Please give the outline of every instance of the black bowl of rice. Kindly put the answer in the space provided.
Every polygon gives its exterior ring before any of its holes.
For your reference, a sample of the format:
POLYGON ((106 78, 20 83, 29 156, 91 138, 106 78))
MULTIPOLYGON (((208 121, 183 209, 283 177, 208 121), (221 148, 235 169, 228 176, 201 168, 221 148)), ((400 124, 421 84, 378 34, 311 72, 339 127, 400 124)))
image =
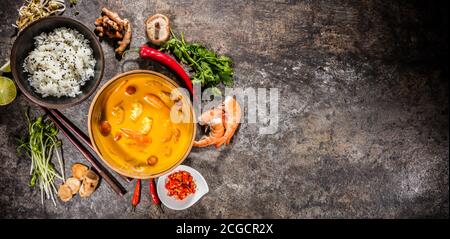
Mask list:
POLYGON ((74 19, 58 16, 53 16, 37 20, 21 31, 14 43, 11 54, 11 69, 16 84, 26 97, 36 104, 49 108, 66 108, 77 104, 88 98, 97 88, 103 76, 104 64, 104 55, 100 44, 95 34, 87 27, 74 19))

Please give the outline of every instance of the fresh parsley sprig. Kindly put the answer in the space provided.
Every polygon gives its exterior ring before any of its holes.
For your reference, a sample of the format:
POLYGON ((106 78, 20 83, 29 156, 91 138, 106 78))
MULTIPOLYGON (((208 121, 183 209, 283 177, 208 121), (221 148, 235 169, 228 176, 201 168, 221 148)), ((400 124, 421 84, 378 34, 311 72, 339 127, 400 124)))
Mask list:
POLYGON ((229 57, 221 55, 220 56, 201 45, 196 43, 186 43, 182 32, 179 38, 171 31, 172 37, 161 49, 169 51, 182 62, 190 66, 194 72, 194 76, 192 80, 192 84, 201 84, 202 87, 207 88, 211 88, 213 93, 217 95, 221 95, 221 92, 217 86, 222 83, 226 86, 231 86, 233 83, 233 67, 232 69, 233 61, 229 57))

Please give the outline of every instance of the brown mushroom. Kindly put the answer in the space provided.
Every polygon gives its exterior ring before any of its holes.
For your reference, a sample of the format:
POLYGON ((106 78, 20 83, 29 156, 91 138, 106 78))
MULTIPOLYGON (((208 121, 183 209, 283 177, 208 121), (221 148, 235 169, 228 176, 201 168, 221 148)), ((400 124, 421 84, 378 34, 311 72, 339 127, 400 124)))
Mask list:
POLYGON ((153 156, 150 156, 147 160, 147 164, 151 166, 155 165, 158 161, 158 160, 157 156, 151 155, 153 156))
POLYGON ((83 182, 82 186, 81 186, 79 191, 80 197, 89 197, 95 190, 97 185, 83 182))
POLYGON ((100 131, 103 136, 108 136, 111 131, 111 126, 109 122, 105 120, 100 123, 100 131))
POLYGON ((91 170, 89 170, 85 175, 81 186, 79 192, 80 196, 83 197, 87 197, 91 195, 95 190, 97 186, 99 181, 99 177, 96 173, 91 170))
POLYGON ((79 193, 80 197, 87 197, 91 195, 94 191, 95 187, 94 189, 91 184, 85 184, 83 183, 80 188, 79 193))
POLYGON ((83 181, 84 182, 92 183, 97 184, 99 180, 99 176, 93 171, 92 170, 88 170, 86 173, 84 178, 83 181))
POLYGON ((80 163, 76 163, 72 165, 72 176, 79 180, 83 180, 83 178, 89 169, 88 167, 80 163))
POLYGON ((65 185, 67 185, 70 189, 72 193, 72 194, 76 194, 79 190, 81 185, 81 181, 78 179, 73 177, 66 179, 65 185))
POLYGON ((159 45, 165 42, 169 39, 170 35, 170 24, 169 19, 167 16, 160 14, 156 14, 148 18, 145 22, 146 28, 146 33, 151 43, 158 45, 159 45))
POLYGON ((64 202, 65 202, 69 201, 72 197, 73 195, 71 190, 69 186, 65 184, 61 184, 58 190, 58 195, 60 199, 64 202))

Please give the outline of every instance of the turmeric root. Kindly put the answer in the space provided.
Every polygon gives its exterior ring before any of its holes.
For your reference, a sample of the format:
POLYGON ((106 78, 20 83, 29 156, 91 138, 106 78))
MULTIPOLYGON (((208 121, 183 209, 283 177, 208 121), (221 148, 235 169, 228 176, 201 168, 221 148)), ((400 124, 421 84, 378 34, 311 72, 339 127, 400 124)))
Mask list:
POLYGON ((121 39, 123 38, 123 34, 118 31, 112 31, 108 30, 105 32, 108 37, 114 39, 121 39))
POLYGON ((119 47, 115 49, 115 52, 119 54, 122 54, 128 45, 130 44, 131 40, 131 34, 132 32, 131 25, 127 19, 125 19, 125 29, 126 31, 124 36, 122 40, 117 43, 119 43, 119 47))
POLYGON ((121 31, 121 29, 120 25, 110 19, 109 17, 105 16, 103 18, 103 26, 105 27, 109 27, 115 30, 116 31, 121 31))
POLYGON ((130 43, 131 41, 131 37, 132 31, 130 22, 126 19, 120 18, 118 14, 106 8, 102 8, 102 16, 98 17, 95 21, 94 25, 96 26, 95 30, 99 37, 107 37, 111 39, 118 39, 117 43, 118 45, 115 51, 118 54, 122 54, 130 43))
POLYGON ((117 13, 113 12, 108 9, 104 7, 103 9, 102 7, 102 13, 109 17, 111 19, 115 22, 120 25, 120 26, 122 29, 125 25, 125 21, 120 18, 117 13))
POLYGON ((104 18, 100 17, 96 19, 94 24, 96 25, 94 26, 101 26, 103 23, 103 19, 104 18))

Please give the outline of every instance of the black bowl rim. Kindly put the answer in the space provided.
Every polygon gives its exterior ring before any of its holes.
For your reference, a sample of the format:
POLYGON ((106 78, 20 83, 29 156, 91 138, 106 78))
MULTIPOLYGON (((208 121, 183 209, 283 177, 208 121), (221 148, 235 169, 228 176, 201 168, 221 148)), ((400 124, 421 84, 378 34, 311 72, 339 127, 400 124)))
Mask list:
POLYGON ((29 24, 26 28, 21 31, 15 40, 12 48, 10 57, 11 67, 11 71, 13 75, 14 80, 22 93, 26 96, 26 98, 38 105, 48 108, 59 109, 71 107, 75 105, 79 104, 91 96, 95 92, 99 85, 103 77, 104 73, 104 64, 105 66, 103 49, 96 35, 87 26, 80 22, 72 18, 67 17, 63 16, 50 16, 38 20, 29 24), (85 28, 86 32, 94 39, 93 43, 99 49, 100 57, 99 61, 100 67, 100 74, 93 86, 90 90, 73 102, 67 103, 56 104, 43 101, 29 93, 27 89, 23 85, 22 80, 18 80, 19 76, 17 67, 15 63, 17 55, 16 53, 19 46, 17 39, 21 38, 22 33, 28 30, 32 26, 46 21, 68 21, 81 28, 85 28))

